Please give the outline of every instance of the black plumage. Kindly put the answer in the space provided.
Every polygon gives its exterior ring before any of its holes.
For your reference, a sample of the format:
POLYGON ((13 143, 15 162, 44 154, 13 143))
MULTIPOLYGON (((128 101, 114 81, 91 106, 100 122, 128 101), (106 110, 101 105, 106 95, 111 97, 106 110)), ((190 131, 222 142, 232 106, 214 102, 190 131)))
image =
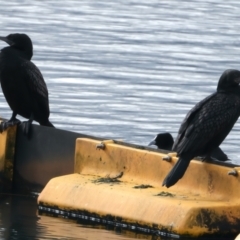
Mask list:
POLYGON ((167 133, 161 133, 157 134, 153 140, 147 145, 151 146, 149 145, 155 145, 160 149, 169 150, 169 152, 172 148, 174 141, 172 135, 170 133, 166 132, 167 133))
POLYGON ((173 151, 176 151, 179 158, 177 162, 164 180, 162 186, 170 187, 173 185, 181 178, 182 178, 190 162, 190 160, 197 156, 204 156, 208 159, 211 155, 212 151, 218 147, 229 133, 240 115, 240 89, 239 85, 240 81, 240 71, 230 69, 223 72, 218 82, 217 91, 204 99, 197 104, 195 106, 187 115, 182 123, 173 146, 173 151))
POLYGON ((46 84, 40 71, 31 60, 33 53, 33 47, 31 39, 25 34, 11 34, 6 37, 0 37, 0 40, 4 41, 10 45, 2 49, 0 55, 0 80, 3 93, 9 105, 13 112, 10 120, 1 124, 0 128, 1 132, 9 126, 19 123, 19 120, 16 119, 16 115, 18 114, 30 120, 24 123, 25 134, 29 134, 31 124, 33 120, 38 121, 40 125, 53 127, 52 123, 48 120, 50 112, 49 107, 48 92, 46 84))
MULTIPOLYGON (((155 145, 159 148, 157 149, 162 149, 171 151, 173 146, 174 141, 172 135, 168 132, 164 132, 166 133, 161 133, 157 134, 153 140, 148 144, 149 146, 151 145, 155 145)), ((220 147, 214 148, 211 154, 211 158, 221 161, 225 161, 229 160, 227 155, 222 151, 220 147)))

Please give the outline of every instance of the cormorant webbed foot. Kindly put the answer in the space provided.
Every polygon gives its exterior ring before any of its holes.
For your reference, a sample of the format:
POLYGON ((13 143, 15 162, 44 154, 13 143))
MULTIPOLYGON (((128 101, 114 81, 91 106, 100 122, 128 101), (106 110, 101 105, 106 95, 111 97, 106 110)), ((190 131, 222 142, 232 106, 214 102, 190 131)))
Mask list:
POLYGON ((11 127, 17 125, 21 123, 21 121, 15 118, 13 119, 11 118, 10 120, 6 121, 2 121, 0 124, 0 133, 4 133, 2 132, 4 131, 9 127, 11 127))
POLYGON ((202 162, 209 161, 211 161, 215 159, 210 156, 212 155, 204 155, 206 156, 202 156, 198 157, 200 158, 202 162))
POLYGON ((28 137, 29 139, 31 135, 31 127, 32 121, 25 121, 23 122, 22 123, 23 131, 24 135, 28 137))

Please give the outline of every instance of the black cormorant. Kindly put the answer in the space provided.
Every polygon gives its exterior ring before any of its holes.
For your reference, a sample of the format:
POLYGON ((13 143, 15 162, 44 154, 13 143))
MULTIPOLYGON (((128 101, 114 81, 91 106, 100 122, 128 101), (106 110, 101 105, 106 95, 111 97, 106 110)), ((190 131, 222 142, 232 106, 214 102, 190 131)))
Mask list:
POLYGON ((156 145, 159 149, 162 149, 171 151, 174 141, 172 135, 170 133, 166 132, 165 133, 161 133, 157 134, 153 140, 148 144, 148 146, 152 145, 156 145))
POLYGON ((3 93, 9 105, 13 112, 10 120, 6 122, 1 122, 0 129, 1 132, 10 126, 17 124, 20 122, 15 116, 18 114, 30 120, 24 123, 24 133, 29 135, 31 124, 33 120, 38 121, 40 125, 54 127, 48 119, 50 114, 49 107, 48 92, 46 84, 40 71, 31 60, 33 53, 33 47, 31 39, 25 34, 15 33, 17 34, 11 34, 6 37, 0 37, 0 40, 4 41, 10 46, 1 49, 0 56, 0 80, 3 93))
MULTIPOLYGON (((174 141, 172 135, 168 132, 164 132, 166 133, 161 133, 157 134, 153 140, 148 144, 149 146, 151 145, 155 145, 159 148, 157 149, 162 149, 171 151, 174 141)), ((222 151, 220 147, 218 147, 214 149, 211 154, 211 158, 221 161, 225 161, 229 160, 227 155, 222 151)))
POLYGON ((206 158, 210 158, 212 151, 219 146, 231 130, 240 115, 240 71, 230 69, 223 72, 218 82, 217 91, 204 99, 197 104, 195 106, 187 115, 183 121, 180 128, 172 150, 176 152, 179 157, 178 160, 170 172, 165 178, 162 185, 170 188, 173 185, 181 178, 182 178, 190 162, 190 160, 197 156, 205 156, 206 158))

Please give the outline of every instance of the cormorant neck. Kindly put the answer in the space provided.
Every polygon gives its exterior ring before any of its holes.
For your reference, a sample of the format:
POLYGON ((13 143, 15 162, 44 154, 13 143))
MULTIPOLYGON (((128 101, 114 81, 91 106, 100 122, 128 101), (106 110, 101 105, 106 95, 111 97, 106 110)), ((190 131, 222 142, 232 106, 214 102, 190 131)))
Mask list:
POLYGON ((24 57, 28 60, 32 60, 31 59, 33 55, 33 50, 32 46, 21 46, 13 44, 13 45, 10 46, 10 47, 19 51, 20 53, 21 51, 21 55, 26 56, 24 57))
POLYGON ((233 89, 234 88, 228 89, 218 89, 217 92, 220 93, 234 93, 239 94, 240 92, 240 87, 239 86, 237 87, 233 89))
POLYGON ((9 47, 6 47, 2 49, 1 50, 1 51, 4 55, 5 56, 7 57, 13 55, 13 54, 17 56, 18 57, 22 58, 26 60, 31 61, 32 54, 28 52, 20 50, 11 46, 7 46, 9 47))

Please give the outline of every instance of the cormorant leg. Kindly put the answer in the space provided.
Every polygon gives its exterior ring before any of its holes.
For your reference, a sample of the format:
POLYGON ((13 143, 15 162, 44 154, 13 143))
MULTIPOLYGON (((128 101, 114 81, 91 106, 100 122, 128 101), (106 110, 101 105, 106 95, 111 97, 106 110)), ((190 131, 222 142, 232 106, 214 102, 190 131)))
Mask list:
POLYGON ((202 162, 208 161, 212 161, 214 159, 212 158, 210 153, 209 153, 203 156, 201 156, 202 162))
POLYGON ((0 124, 0 131, 1 133, 7 129, 9 127, 17 125, 20 123, 20 119, 19 121, 16 117, 17 113, 13 112, 12 117, 11 116, 10 120, 6 121, 2 121, 0 124))
POLYGON ((24 135, 25 135, 29 138, 30 138, 31 132, 31 125, 33 121, 34 117, 33 113, 31 113, 31 115, 28 121, 26 121, 22 122, 23 126, 23 131, 24 135))

